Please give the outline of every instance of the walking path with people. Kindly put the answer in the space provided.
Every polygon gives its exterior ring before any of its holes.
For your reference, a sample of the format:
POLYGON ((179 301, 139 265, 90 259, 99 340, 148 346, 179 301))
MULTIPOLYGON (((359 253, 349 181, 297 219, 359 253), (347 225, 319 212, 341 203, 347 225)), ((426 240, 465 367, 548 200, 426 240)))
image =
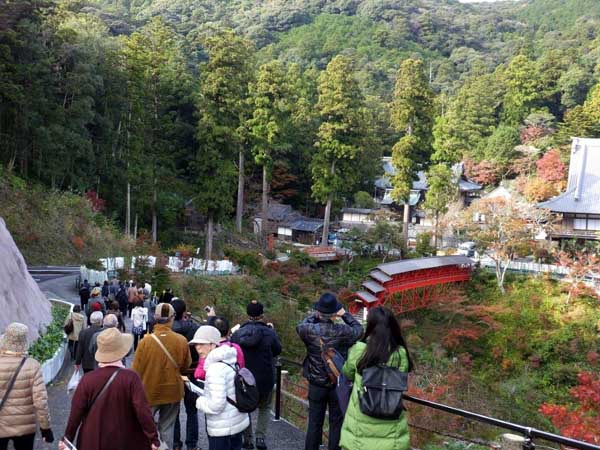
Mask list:
MULTIPOLYGON (((58 439, 63 435, 69 415, 72 395, 67 394, 67 384, 73 372, 73 363, 67 359, 61 371, 55 381, 48 386, 48 394, 52 428, 57 439, 53 444, 45 444, 38 433, 36 437, 35 450, 56 449, 58 439)), ((304 432, 284 421, 272 422, 270 425, 267 440, 269 450, 287 450, 303 448, 305 436, 304 432)), ((64 300, 74 304, 79 304, 79 297, 75 289, 75 276, 67 276, 38 282, 41 289, 49 298, 55 298, 64 300)), ((206 427, 203 413, 199 415, 199 426, 200 434, 199 447, 204 450, 208 449, 208 442, 206 434, 206 427)), ((181 429, 185 431, 186 415, 183 406, 180 412, 181 429)), ((127 331, 131 331, 131 321, 127 317, 126 322, 127 331)), ((131 367, 132 357, 127 359, 127 367, 131 367)))

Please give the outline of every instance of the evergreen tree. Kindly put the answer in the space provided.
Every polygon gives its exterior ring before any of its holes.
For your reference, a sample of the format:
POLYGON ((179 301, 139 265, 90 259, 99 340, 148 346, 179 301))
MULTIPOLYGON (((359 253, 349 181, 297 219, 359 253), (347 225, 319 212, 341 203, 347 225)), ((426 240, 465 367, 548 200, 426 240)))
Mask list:
POLYGON ((508 123, 515 125, 519 125, 528 114, 542 96, 542 88, 540 76, 535 63, 526 56, 522 54, 512 59, 502 74, 506 88, 506 91, 503 102, 503 119, 508 123))
POLYGON ((178 138, 181 126, 181 105, 188 100, 191 93, 191 78, 186 65, 177 36, 160 18, 155 18, 125 41, 123 52, 123 63, 128 76, 128 94, 129 110, 128 131, 129 135, 127 157, 129 169, 129 178, 137 185, 139 192, 146 200, 150 210, 153 242, 157 240, 158 226, 159 190, 171 188, 175 174, 175 156, 183 150, 178 138))
POLYGON ((326 69, 319 78, 319 93, 318 108, 322 121, 317 134, 316 150, 311 163, 312 181, 313 179, 312 192, 315 199, 326 204, 324 223, 321 245, 327 247, 331 210, 335 194, 341 190, 345 181, 345 175, 359 159, 366 133, 363 105, 364 100, 354 77, 351 60, 347 56, 337 55, 328 65, 326 69))
POLYGON ((231 212, 232 207, 231 203, 235 190, 235 175, 238 174, 238 188, 237 227, 241 231, 241 215, 243 203, 244 167, 244 125, 247 118, 247 106, 248 83, 251 79, 251 46, 248 41, 238 37, 230 30, 220 30, 204 39, 203 45, 209 60, 200 67, 203 74, 198 102, 198 112, 199 116, 197 136, 200 147, 197 152, 195 163, 195 191, 194 204, 198 211, 205 214, 208 219, 206 239, 206 260, 212 259, 213 231, 214 222, 219 222, 231 212), (237 155, 240 163, 236 171, 235 160, 237 155))
POLYGON ((250 86, 250 103, 253 110, 251 118, 247 122, 250 134, 253 140, 253 150, 256 163, 262 166, 262 203, 261 207, 262 223, 261 229, 263 234, 268 230, 268 201, 273 164, 274 160, 289 148, 286 130, 290 121, 289 107, 287 102, 288 92, 286 85, 286 72, 281 62, 275 60, 260 66, 255 80, 250 86))
POLYGON ((484 143, 486 138, 490 136, 498 122, 498 111, 502 98, 501 86, 492 73, 469 78, 453 99, 444 115, 437 118, 433 131, 434 139, 433 146, 435 150, 431 158, 437 162, 456 163, 465 156, 469 156, 473 159, 480 160, 481 156, 478 151, 484 143))
POLYGON ((438 238, 439 234, 439 216, 447 212, 450 204, 455 199, 457 192, 457 187, 454 181, 454 177, 451 169, 446 164, 437 164, 430 167, 427 174, 428 189, 423 207, 434 214, 435 223, 434 230, 434 248, 437 249, 438 238))
POLYGON ((404 203, 403 233, 406 242, 408 238, 409 207, 408 202, 413 179, 419 167, 427 166, 431 153, 433 118, 433 93, 428 84, 423 68, 422 60, 408 59, 401 64, 397 77, 391 111, 391 122, 396 131, 403 134, 400 140, 392 149, 392 160, 396 173, 392 180, 393 189, 392 197, 395 201, 404 203))

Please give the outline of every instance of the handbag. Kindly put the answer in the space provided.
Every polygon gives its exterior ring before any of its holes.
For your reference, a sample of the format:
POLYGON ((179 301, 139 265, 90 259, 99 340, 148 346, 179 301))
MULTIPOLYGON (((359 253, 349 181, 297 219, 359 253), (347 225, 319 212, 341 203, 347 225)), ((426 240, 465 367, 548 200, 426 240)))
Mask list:
POLYGON ((323 340, 321 336, 321 329, 320 324, 317 324, 317 331, 319 335, 320 348, 321 352, 321 357, 325 364, 328 376, 331 382, 335 384, 336 394, 340 408, 343 414, 346 412, 352 391, 353 383, 348 378, 344 376, 342 370, 345 362, 343 356, 336 350, 332 348, 326 348, 323 340))
POLYGON ((64 333, 67 335, 71 334, 74 330, 74 325, 72 317, 72 312, 69 318, 69 319, 63 328, 64 333))
POLYGON ((26 360, 27 360, 27 357, 23 357, 15 372, 10 380, 8 384, 4 395, 1 401, 0 402, 0 409, 1 411, 3 407, 8 399, 8 397, 13 388, 19 373, 24 365, 26 360))

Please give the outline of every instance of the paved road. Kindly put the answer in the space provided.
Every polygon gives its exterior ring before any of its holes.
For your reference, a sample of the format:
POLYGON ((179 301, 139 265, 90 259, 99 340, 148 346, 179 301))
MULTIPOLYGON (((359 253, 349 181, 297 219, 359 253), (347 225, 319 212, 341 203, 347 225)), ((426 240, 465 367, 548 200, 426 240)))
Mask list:
MULTIPOLYGON (((71 398, 67 393, 66 385, 72 373, 72 364, 66 360, 63 368, 56 380, 48 387, 49 401, 53 430, 56 437, 62 436, 68 419, 71 398)), ((268 442, 270 450, 294 450, 304 448, 304 433, 284 421, 276 422, 274 421, 270 423, 268 442)), ((75 287, 75 276, 65 276, 67 277, 51 278, 39 283, 41 289, 48 297, 62 299, 75 304, 80 303, 75 287)), ((208 449, 208 444, 205 431, 204 416, 200 415, 200 439, 199 446, 203 449, 208 449)), ((38 434, 36 438, 35 450, 57 449, 56 443, 44 446, 38 434)), ((182 409, 180 419, 182 423, 182 429, 185 429, 186 416, 182 409)), ((122 450, 117 447, 105 450, 122 450)))

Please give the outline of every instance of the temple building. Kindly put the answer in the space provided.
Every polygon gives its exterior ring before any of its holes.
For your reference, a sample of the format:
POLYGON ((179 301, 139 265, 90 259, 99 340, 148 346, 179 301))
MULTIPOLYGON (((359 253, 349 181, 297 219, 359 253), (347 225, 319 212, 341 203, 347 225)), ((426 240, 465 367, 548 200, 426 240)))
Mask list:
POLYGON ((545 208, 558 215, 558 219, 550 233, 550 237, 554 240, 573 239, 581 239, 596 240, 600 239, 600 139, 573 138, 571 150, 569 173, 567 187, 565 192, 545 202, 538 204, 540 208, 545 208))

